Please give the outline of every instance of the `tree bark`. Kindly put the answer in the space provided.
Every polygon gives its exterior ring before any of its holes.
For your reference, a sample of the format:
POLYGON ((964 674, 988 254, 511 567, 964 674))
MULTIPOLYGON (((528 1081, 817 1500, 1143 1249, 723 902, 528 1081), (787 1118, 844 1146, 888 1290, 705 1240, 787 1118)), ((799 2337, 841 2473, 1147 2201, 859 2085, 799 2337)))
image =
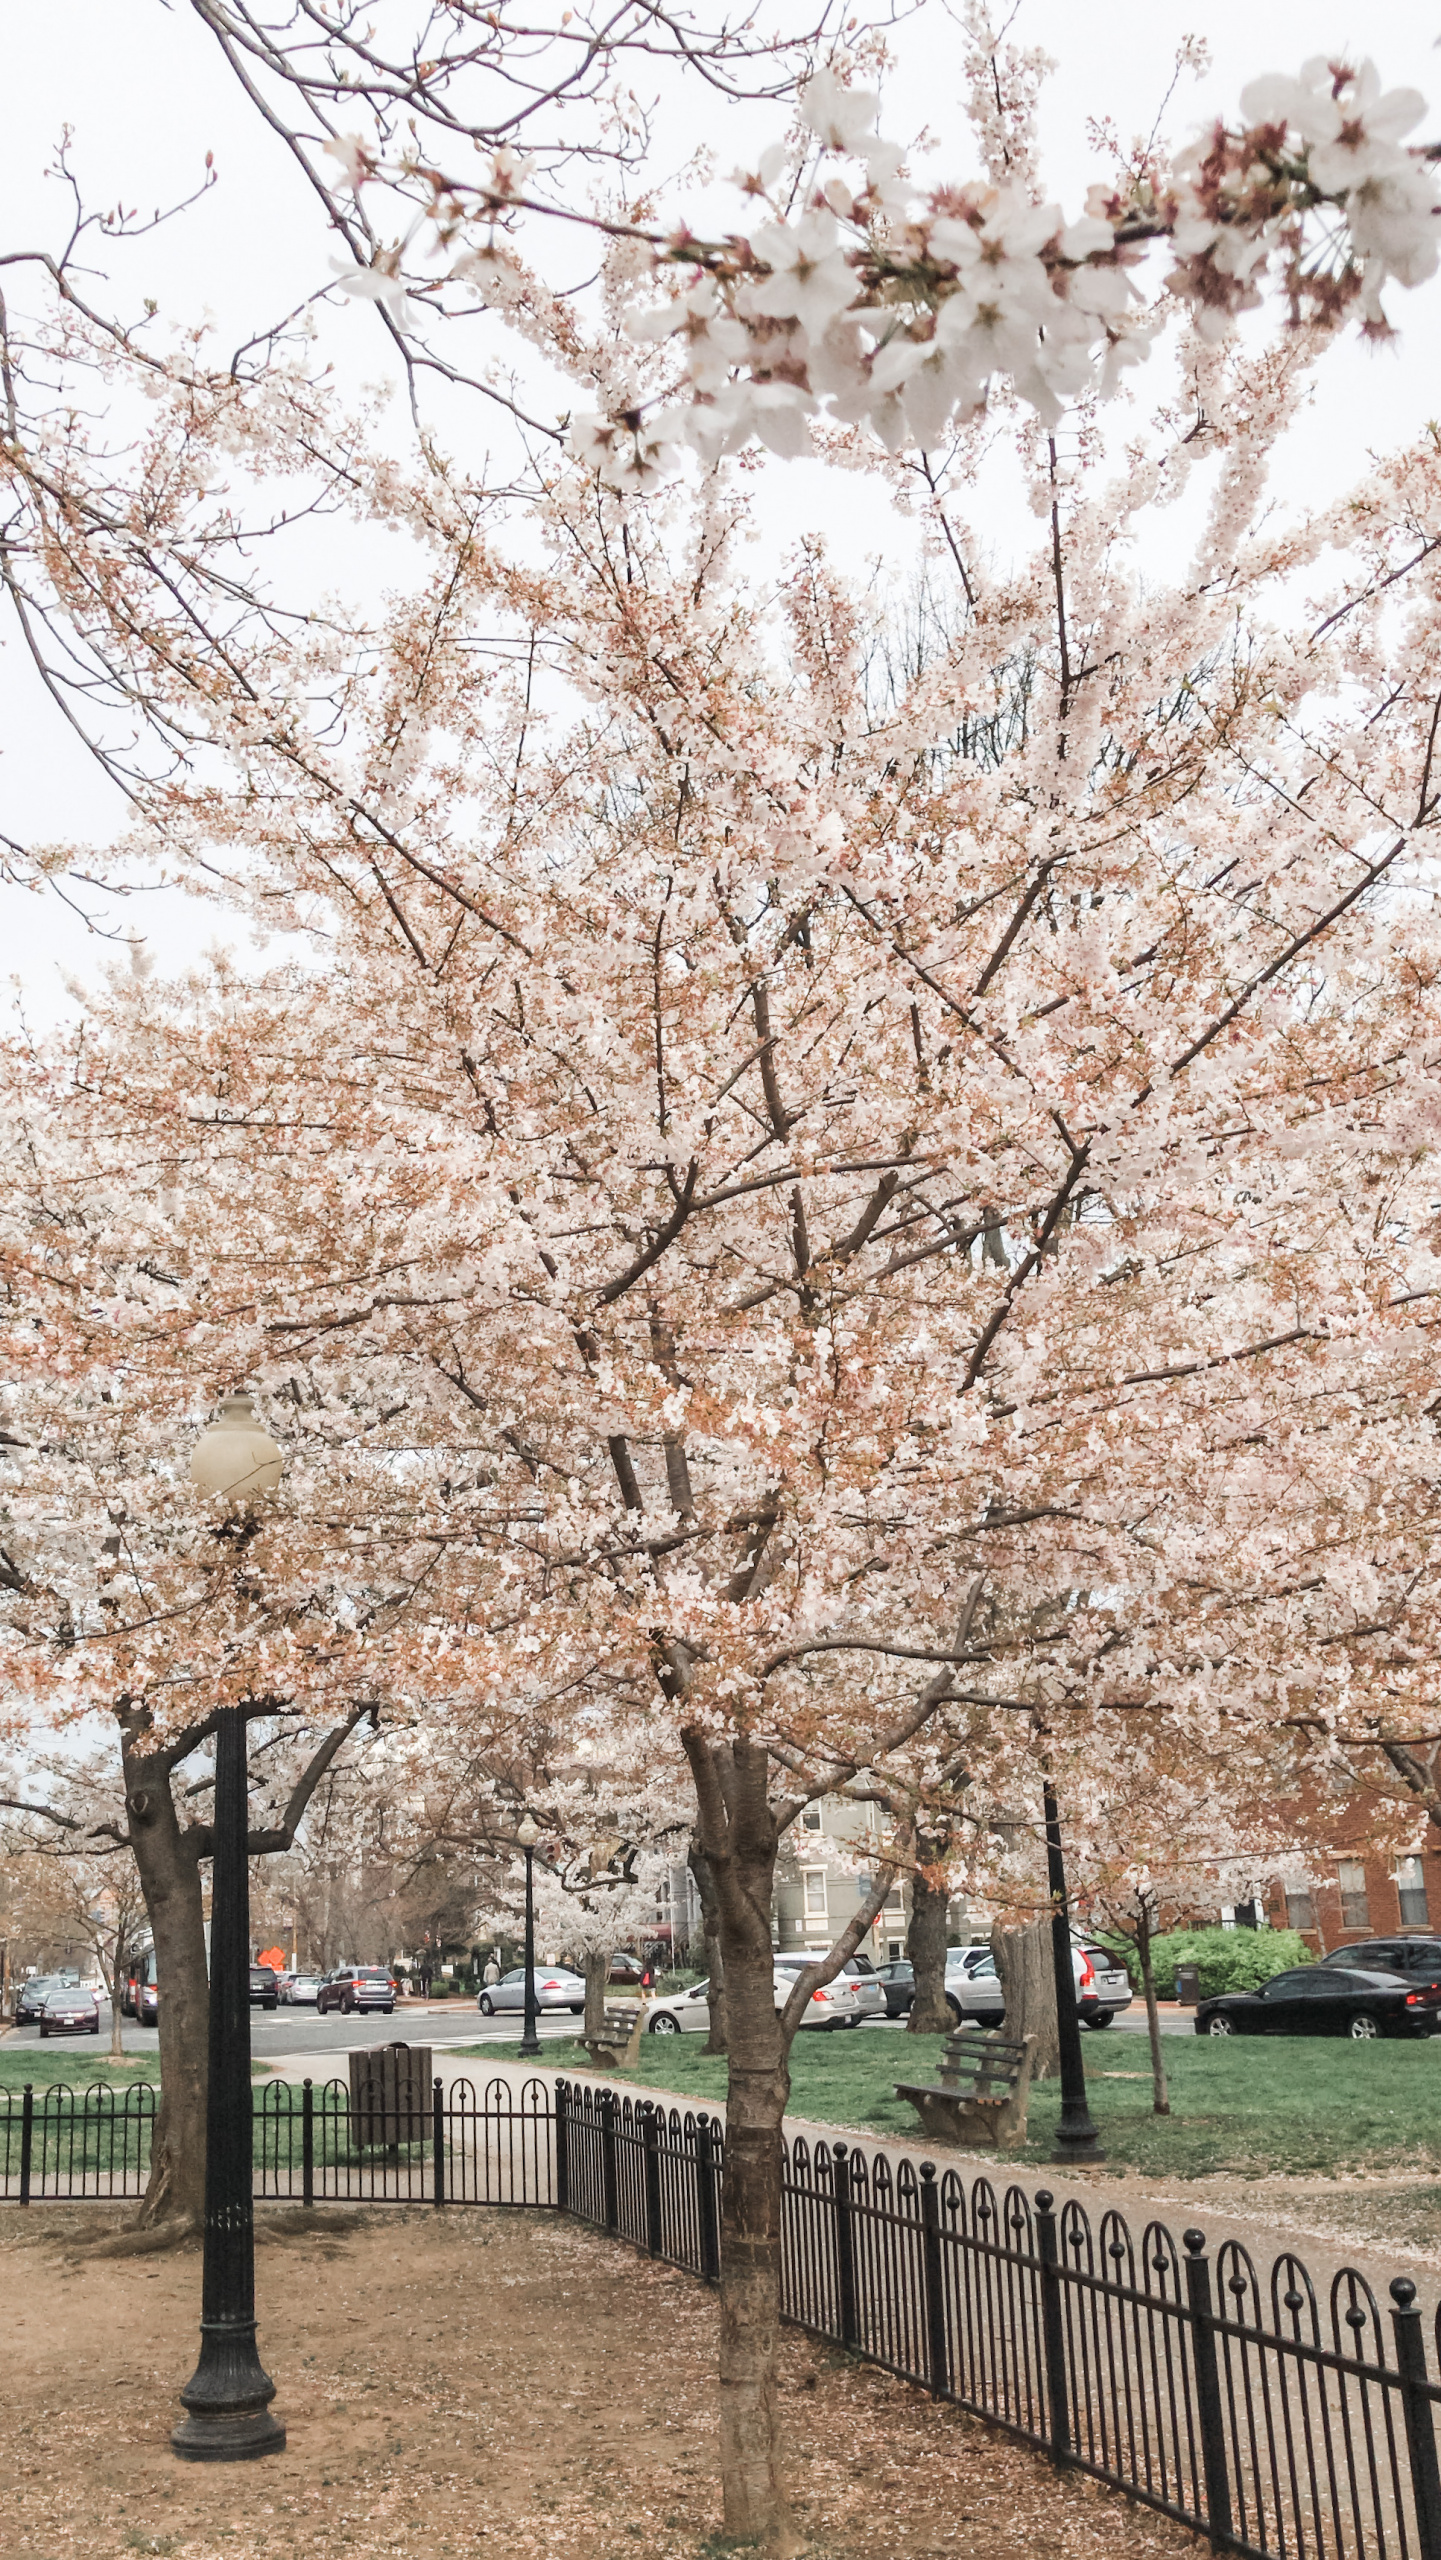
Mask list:
POLYGON ((945 1998, 945 1968, 949 1895, 945 1886, 932 1883, 919 1861, 924 1849, 918 1842, 918 1862, 912 1885, 912 1904, 906 1942, 907 1954, 914 1971, 914 2001, 907 2020, 908 2032, 920 2034, 948 2034, 953 2021, 945 1998))
POLYGON ((584 2036, 598 2038, 604 2030, 603 2013, 611 1960, 609 1953, 588 1952, 583 1959, 585 1986, 584 2036))
POLYGON ((140 1748, 137 1736, 122 1725, 122 1754, 129 1836, 139 1875, 154 1944, 161 2089, 146 2192, 136 2219, 138 2228, 169 2220, 198 2223, 203 2217, 209 1997, 199 1864, 199 1841, 208 1847, 209 1831, 179 1823, 164 1755, 140 1748))
POLYGON ((1169 2116, 1170 2106, 1154 1980, 1152 1953, 1152 1914, 1143 1902, 1138 1911, 1136 1942, 1141 1970, 1146 2009, 1153 2079, 1153 2112, 1160 2116, 1169 2116))
POLYGON ((692 1834, 687 1861, 695 1879, 701 1906, 705 1963, 709 1988, 709 2028, 705 2049, 708 2054, 723 2055, 728 2051, 727 2007, 724 1954, 721 1939, 720 1902, 710 1864, 696 1834, 692 1834))
POLYGON ((763 1748, 744 1739, 720 1746, 693 1732, 685 1738, 700 1800, 703 1849, 716 1894, 729 2040, 725 2175, 722 2192, 720 2314, 720 2445, 725 2533, 738 2542, 752 2541, 777 2560, 800 2549, 781 2466, 781 2417, 776 2366, 780 2318, 782 2123, 790 2091, 786 2036, 776 2009, 770 1916, 779 1833, 767 1793, 768 1757, 763 1748))
POLYGON ((1013 1930, 994 1925, 990 1943, 1002 1986, 1007 2034, 1018 2038, 1033 2033, 1037 2039, 1033 2076, 1036 2080, 1059 2075, 1059 2047, 1052 1942, 1052 1923, 1049 1915, 1013 1930))

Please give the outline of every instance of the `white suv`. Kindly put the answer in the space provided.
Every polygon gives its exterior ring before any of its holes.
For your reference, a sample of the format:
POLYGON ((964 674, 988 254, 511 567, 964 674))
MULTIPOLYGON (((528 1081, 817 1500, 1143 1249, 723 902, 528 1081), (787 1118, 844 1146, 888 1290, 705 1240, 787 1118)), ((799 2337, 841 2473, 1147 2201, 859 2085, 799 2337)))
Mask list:
MULTIPOLYGON (((1002 1989, 989 1945, 974 1945, 947 1950, 945 1983, 947 2004, 956 2023, 999 2024, 1005 2015, 1002 1989)), ((1072 1957, 1081 2022, 1093 2028, 1106 2027, 1132 2003, 1132 1990, 1128 1973, 1118 1959, 1095 1942, 1073 1937, 1072 1957)))

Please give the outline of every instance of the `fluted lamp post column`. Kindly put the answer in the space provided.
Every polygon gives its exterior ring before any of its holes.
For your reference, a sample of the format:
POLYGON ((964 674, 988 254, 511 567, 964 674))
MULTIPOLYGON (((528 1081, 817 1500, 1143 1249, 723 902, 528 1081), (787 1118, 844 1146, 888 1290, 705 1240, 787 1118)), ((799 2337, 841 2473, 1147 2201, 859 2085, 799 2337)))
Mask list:
MULTIPOLYGON (((218 1712, 214 1792, 205 2196, 201 2338, 198 2366, 180 2396, 187 2413, 171 2433, 175 2455, 193 2461, 244 2461, 284 2449, 286 2431, 270 2412, 275 2386, 259 2361, 256 2344, 250 2055, 247 1747, 244 1709, 233 1705, 218 1712)), ((280 1486, 283 1455, 257 1418, 247 1393, 229 1394, 195 1449, 191 1472, 199 1488, 244 1516, 280 1486)))
POLYGON ((541 2050, 538 2029, 538 2005, 535 1988, 535 1971, 533 1853, 540 1831, 528 1809, 517 1828, 516 1837, 524 1852, 525 1880, 524 2028, 520 2051, 524 2057, 539 2057, 541 2050))

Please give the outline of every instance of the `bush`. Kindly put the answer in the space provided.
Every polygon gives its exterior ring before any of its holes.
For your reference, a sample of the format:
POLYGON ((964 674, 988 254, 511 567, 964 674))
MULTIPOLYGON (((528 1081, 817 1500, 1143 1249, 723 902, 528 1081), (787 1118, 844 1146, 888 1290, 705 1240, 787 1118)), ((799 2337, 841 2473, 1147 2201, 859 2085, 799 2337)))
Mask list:
MULTIPOLYGON (((1290 1930, 1212 1927, 1167 1933, 1153 1941, 1152 1960, 1157 1997, 1175 1998, 1177 1964, 1197 1964, 1202 1997, 1257 1989, 1279 1973, 1315 1962, 1314 1954, 1300 1935, 1290 1930)), ((1139 1988, 1139 1962, 1128 1949, 1129 1969, 1139 1988)))

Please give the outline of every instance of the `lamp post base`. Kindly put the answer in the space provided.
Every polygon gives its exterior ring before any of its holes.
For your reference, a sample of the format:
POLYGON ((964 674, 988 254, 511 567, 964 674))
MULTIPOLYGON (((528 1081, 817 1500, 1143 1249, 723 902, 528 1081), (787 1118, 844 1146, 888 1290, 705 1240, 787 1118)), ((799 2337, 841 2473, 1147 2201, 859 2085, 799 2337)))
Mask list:
POLYGON ((197 2462, 240 2461, 254 2459, 285 2449, 286 2429, 266 2408, 245 2411, 190 2412, 176 2425, 171 2436, 172 2450, 179 2459, 197 2462))
POLYGON ((1105 2162, 1106 2155, 1094 2125, 1069 2130, 1064 2125, 1058 2129, 1055 2148, 1049 2156, 1052 2163, 1069 2163, 1082 2164, 1105 2162))
POLYGON ((286 2430, 268 2408, 276 2387, 259 2362, 252 2322, 202 2324, 202 2347, 199 2366, 180 2396, 187 2413, 172 2430, 171 2447, 177 2458, 192 2461, 235 2461, 255 2459, 285 2448, 286 2430))

